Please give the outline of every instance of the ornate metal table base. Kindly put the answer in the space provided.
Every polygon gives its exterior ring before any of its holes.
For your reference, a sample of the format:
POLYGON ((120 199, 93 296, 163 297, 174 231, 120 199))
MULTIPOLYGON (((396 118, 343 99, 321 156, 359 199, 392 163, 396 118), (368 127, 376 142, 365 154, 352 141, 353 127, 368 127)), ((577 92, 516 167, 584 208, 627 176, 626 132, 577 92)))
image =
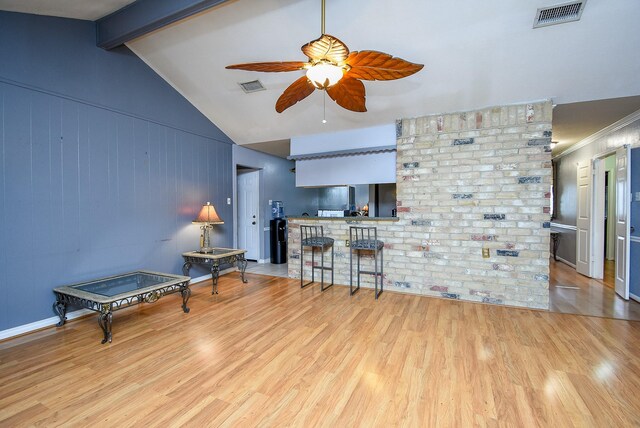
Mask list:
POLYGON ((144 303, 155 303, 163 296, 174 293, 180 292, 182 299, 182 310, 188 314, 190 310, 187 305, 191 292, 189 285, 190 278, 176 275, 172 275, 143 271, 131 273, 75 285, 60 287, 54 289, 56 300, 53 305, 53 311, 60 319, 56 326, 60 327, 65 324, 68 306, 80 307, 99 312, 98 323, 102 330, 104 336, 101 344, 112 342, 112 326, 113 312, 134 305, 144 303), (154 279, 162 279, 162 281, 147 281, 144 286, 136 290, 127 291, 115 294, 109 296, 109 281, 116 281, 122 278, 133 275, 146 275, 154 279), (82 287, 92 286, 93 289, 101 288, 101 294, 95 290, 88 291, 82 287))
POLYGON ((247 283, 245 276, 247 262, 244 255, 245 250, 214 248, 212 253, 205 253, 193 252, 183 253, 183 257, 185 261, 182 268, 184 276, 189 276, 189 271, 193 264, 199 264, 209 266, 212 277, 212 294, 218 294, 218 284, 220 265, 231 265, 236 263, 240 272, 241 278, 243 283, 247 283))

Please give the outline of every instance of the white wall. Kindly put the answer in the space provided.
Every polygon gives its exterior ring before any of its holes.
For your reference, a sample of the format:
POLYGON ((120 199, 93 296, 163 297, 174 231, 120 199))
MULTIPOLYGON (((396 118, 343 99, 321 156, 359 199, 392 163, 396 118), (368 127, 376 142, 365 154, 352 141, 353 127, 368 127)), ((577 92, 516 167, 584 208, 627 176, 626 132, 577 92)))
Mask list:
POLYGON ((296 187, 309 186, 348 185, 386 183, 396 183, 396 152, 385 152, 383 153, 376 153, 303 160, 296 161, 296 187))
POLYGON ((335 132, 330 132, 291 138, 290 153, 292 156, 304 154, 309 154, 322 153, 346 150, 387 146, 396 145, 396 131, 395 124, 388 124, 379 126, 335 132))
POLYGON ((329 153, 335 154, 324 158, 302 159, 296 161, 296 187, 313 186, 372 184, 381 183, 396 183, 396 153, 392 152, 339 154, 334 152, 361 149, 365 150, 392 146, 396 145, 395 124, 337 132, 334 132, 291 138, 291 156, 310 154, 329 153))

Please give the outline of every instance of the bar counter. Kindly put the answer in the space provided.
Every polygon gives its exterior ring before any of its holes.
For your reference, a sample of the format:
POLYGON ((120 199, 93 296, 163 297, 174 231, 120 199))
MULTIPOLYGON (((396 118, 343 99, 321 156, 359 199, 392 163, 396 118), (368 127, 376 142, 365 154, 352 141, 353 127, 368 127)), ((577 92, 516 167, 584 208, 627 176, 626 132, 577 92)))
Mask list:
POLYGON ((340 221, 344 221, 348 223, 363 221, 397 221, 400 219, 397 217, 377 217, 359 216, 337 217, 298 216, 291 216, 286 218, 289 220, 293 220, 299 223, 299 222, 307 220, 312 220, 314 221, 319 220, 340 221))
MULTIPOLYGON (((399 217, 368 217, 364 216, 342 217, 316 217, 305 216, 301 217, 288 217, 288 277, 293 278, 300 278, 300 225, 319 225, 323 226, 324 237, 334 238, 334 248, 335 284, 349 285, 349 230, 350 226, 376 227, 378 239, 385 243, 384 256, 385 277, 384 282, 385 289, 390 290, 408 292, 406 288, 397 286, 393 278, 387 275, 388 264, 393 261, 394 256, 403 256, 409 247, 403 244, 402 227, 399 217)), ((304 264, 305 268, 305 280, 311 280, 311 251, 305 250, 304 264)), ((362 275, 362 288, 373 288, 373 275, 362 275)), ((370 266, 373 271, 373 257, 362 257, 363 268, 370 266)), ((319 254, 315 259, 316 265, 319 265, 319 254)), ((326 253, 324 262, 328 263, 329 258, 326 253)), ((349 290, 344 290, 347 294, 349 290)))

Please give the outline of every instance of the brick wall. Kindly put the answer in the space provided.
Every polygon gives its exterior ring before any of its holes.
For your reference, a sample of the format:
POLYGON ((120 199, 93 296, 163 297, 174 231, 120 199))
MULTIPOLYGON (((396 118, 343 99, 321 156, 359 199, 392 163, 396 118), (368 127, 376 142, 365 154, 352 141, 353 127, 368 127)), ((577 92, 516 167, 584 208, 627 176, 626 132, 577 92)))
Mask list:
MULTIPOLYGON (((526 307, 548 308, 549 228, 549 193, 551 174, 551 157, 550 152, 552 107, 549 102, 489 108, 483 110, 402 120, 397 122, 397 190, 399 218, 398 222, 365 220, 364 224, 376 225, 381 239, 385 241, 385 287, 391 290, 449 298, 526 307), (482 248, 490 249, 490 258, 483 258, 482 248)), ((325 235, 336 238, 336 283, 349 284, 349 252, 344 242, 348 237, 349 220, 291 220, 289 232, 289 277, 299 277, 299 224, 319 223, 325 225, 325 235)), ((372 278, 365 278, 365 286, 372 286, 372 278)))

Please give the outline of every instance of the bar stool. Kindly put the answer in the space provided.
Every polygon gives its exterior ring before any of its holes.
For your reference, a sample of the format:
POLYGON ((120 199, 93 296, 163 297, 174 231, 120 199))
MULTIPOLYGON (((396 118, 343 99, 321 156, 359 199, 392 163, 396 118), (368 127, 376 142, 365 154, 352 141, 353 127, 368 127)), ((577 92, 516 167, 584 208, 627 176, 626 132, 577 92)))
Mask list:
POLYGON ((378 299, 379 295, 383 292, 383 254, 384 242, 377 239, 377 227, 361 227, 351 226, 349 234, 350 238, 350 294, 352 295, 360 289, 360 273, 375 275, 375 299, 378 299), (374 271, 365 271, 360 269, 360 255, 361 251, 373 251, 374 257, 374 271), (357 287, 353 288, 353 253, 356 252, 357 264, 357 287), (380 271, 378 271, 378 254, 380 254, 380 271), (380 290, 378 293, 378 277, 380 277, 380 290))
POLYGON ((325 237, 323 233, 323 226, 316 226, 300 225, 301 243, 300 257, 301 263, 300 279, 301 289, 314 282, 316 268, 321 270, 321 290, 323 291, 334 285, 334 239, 325 237), (312 276, 311 281, 305 284, 303 280, 304 266, 304 247, 310 247, 312 254, 312 276), (331 247, 331 263, 330 267, 324 266, 324 250, 331 247), (326 288, 324 285, 324 270, 331 270, 331 283, 326 288), (315 260, 315 250, 320 248, 321 256, 321 262, 320 266, 314 266, 315 260))

